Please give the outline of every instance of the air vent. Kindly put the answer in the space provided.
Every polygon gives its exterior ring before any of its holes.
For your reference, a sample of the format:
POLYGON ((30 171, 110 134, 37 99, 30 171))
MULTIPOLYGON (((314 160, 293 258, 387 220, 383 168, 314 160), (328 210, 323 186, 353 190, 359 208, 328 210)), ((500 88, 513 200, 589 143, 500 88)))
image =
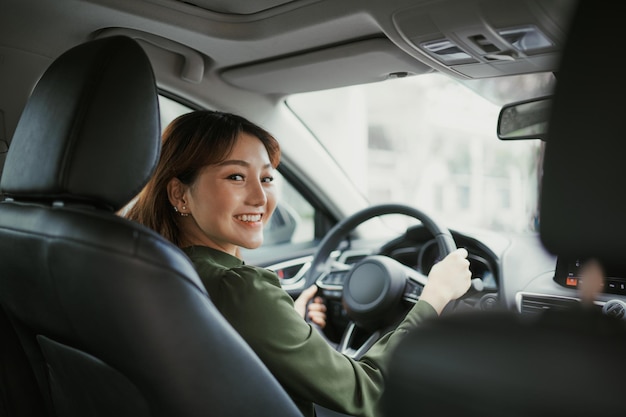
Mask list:
POLYGON ((620 300, 610 300, 604 305, 603 309, 603 313, 611 317, 619 319, 624 319, 626 314, 626 303, 620 300))
POLYGON ((310 267, 313 256, 307 256, 267 266, 265 267, 275 272, 281 280, 281 286, 282 284, 284 289, 286 285, 298 282, 310 267))
POLYGON ((573 308, 579 304, 579 300, 574 298, 558 297, 553 297, 540 295, 520 294, 518 300, 518 309, 521 314, 537 314, 549 310, 564 310, 573 308))

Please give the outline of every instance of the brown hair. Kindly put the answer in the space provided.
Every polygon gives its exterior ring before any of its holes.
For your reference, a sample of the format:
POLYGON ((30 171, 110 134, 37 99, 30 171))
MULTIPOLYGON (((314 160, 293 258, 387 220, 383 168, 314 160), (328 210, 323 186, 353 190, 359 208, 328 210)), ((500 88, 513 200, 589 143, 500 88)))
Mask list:
POLYGON ((178 223, 179 217, 168 200, 167 185, 174 178, 178 178, 184 185, 191 185, 195 180, 201 168, 222 162, 229 155, 241 133, 246 133, 256 137, 262 142, 268 153, 272 166, 276 169, 280 160, 280 148, 276 139, 268 132, 244 118, 234 114, 205 110, 198 110, 180 116, 170 123, 163 132, 160 157, 155 172, 125 216, 155 230, 177 246, 182 244, 178 223))

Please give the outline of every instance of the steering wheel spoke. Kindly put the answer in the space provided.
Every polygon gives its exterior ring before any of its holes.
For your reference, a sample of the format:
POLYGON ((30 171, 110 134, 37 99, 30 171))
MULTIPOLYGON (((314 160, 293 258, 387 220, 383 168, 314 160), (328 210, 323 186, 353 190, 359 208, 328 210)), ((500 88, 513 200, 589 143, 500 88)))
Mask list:
POLYGON ((348 325, 337 348, 340 352, 354 359, 358 359, 370 349, 382 335, 382 330, 377 330, 372 332, 368 332, 364 335, 360 335, 359 332, 363 332, 363 329, 359 329, 355 322, 351 321, 348 325))
POLYGON ((322 273, 316 281, 316 285, 321 289, 328 291, 342 291, 344 284, 346 278, 351 268, 346 265, 346 268, 339 269, 335 269, 322 273))

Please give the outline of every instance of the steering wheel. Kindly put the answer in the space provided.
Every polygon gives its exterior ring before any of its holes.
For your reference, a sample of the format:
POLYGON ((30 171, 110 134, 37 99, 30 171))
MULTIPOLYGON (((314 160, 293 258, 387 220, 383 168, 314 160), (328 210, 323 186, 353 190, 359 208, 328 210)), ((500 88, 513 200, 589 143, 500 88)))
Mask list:
POLYGON ((339 246, 342 240, 360 224, 375 217, 391 214, 401 214, 418 219, 434 237, 438 245, 440 259, 456 249, 456 244, 449 230, 421 211, 409 206, 400 204, 385 204, 368 207, 346 218, 334 226, 320 243, 305 277, 305 289, 317 282, 322 294, 327 291, 341 292, 342 302, 350 320, 337 348, 342 353, 357 358, 366 352, 382 335, 384 330, 391 325, 401 309, 401 301, 403 296, 417 300, 427 280, 426 276, 389 257, 381 255, 371 255, 362 259, 352 267, 332 265, 330 254, 339 246), (363 337, 355 337, 360 328, 371 334, 362 341, 363 337))

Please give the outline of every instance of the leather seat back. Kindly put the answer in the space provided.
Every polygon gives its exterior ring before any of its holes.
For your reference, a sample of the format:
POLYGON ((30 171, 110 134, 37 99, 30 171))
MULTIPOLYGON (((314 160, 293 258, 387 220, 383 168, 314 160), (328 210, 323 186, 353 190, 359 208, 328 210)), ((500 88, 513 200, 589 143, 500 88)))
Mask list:
MULTIPOLYGON (((28 375, 22 388, 12 385, 13 392, 33 392, 27 381, 35 381, 40 402, 50 416, 294 416, 301 415, 280 385, 214 307, 188 258, 183 252, 152 231, 115 214, 140 191, 152 173, 160 152, 160 132, 157 87, 148 57, 133 39, 118 36, 91 41, 63 53, 43 75, 27 104, 13 138, 0 183, 4 200, 0 204, 0 304, 23 350, 28 366, 11 370, 5 380, 14 385, 20 376, 28 375)), ((27 415, 31 411, 10 403, 16 415, 27 415)))

